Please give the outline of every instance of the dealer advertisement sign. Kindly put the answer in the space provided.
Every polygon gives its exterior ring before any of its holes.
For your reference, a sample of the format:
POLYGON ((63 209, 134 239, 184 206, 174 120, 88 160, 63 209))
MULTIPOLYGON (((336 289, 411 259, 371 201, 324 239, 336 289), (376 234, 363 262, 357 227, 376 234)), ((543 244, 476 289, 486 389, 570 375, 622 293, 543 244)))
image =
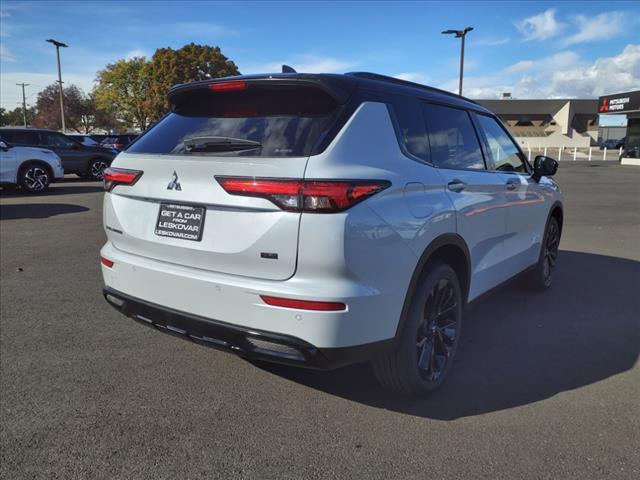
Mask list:
POLYGON ((610 114, 623 113, 636 112, 640 111, 640 91, 636 91, 632 92, 622 93, 604 96, 599 97, 598 106, 598 114, 610 114))

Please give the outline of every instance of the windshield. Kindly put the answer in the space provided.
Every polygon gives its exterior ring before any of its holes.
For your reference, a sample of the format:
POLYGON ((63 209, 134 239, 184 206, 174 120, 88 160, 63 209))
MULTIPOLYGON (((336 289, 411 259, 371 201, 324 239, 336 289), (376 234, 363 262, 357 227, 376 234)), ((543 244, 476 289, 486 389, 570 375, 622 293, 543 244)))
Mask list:
POLYGON ((172 112, 166 116, 129 148, 127 152, 181 155, 267 156, 279 157, 308 156, 333 121, 337 107, 336 101, 317 88, 293 86, 270 86, 266 88, 248 88, 247 91, 222 93, 201 89, 182 96, 172 112), (198 139, 196 148, 194 148, 194 139, 198 139))

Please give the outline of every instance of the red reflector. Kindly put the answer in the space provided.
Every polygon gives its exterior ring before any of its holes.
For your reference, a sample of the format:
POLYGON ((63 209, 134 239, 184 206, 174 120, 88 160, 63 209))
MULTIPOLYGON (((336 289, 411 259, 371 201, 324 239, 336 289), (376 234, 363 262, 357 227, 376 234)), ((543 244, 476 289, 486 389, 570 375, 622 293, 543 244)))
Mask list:
POLYGON ((326 181, 287 179, 254 178, 246 177, 224 177, 216 176, 217 180, 227 193, 234 195, 257 197, 268 199, 283 210, 324 213, 338 212, 349 208, 370 196, 388 187, 391 183, 387 181, 350 180, 326 181))
POLYGON ((100 257, 100 260, 102 264, 109 268, 111 268, 114 264, 114 262, 103 257, 100 257))
POLYGON ((111 191, 116 185, 131 185, 135 184, 143 173, 144 171, 108 167, 103 171, 104 189, 107 191, 111 191))
POLYGON ((310 301, 290 299, 261 295, 262 300, 269 305, 287 308, 320 311, 339 311, 346 310, 346 306, 344 303, 336 302, 330 302, 310 301))
POLYGON ((245 90, 247 87, 247 83, 243 81, 229 81, 231 82, 216 83, 208 84, 208 88, 215 91, 224 91, 245 90))

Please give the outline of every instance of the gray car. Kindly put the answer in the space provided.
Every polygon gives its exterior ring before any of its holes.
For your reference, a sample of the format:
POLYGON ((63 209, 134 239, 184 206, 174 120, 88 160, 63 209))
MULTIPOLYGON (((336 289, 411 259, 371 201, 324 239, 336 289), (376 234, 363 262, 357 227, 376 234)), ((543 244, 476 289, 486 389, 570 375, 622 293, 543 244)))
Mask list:
POLYGON ((35 147, 50 149, 60 156, 65 173, 74 173, 81 177, 96 180, 102 180, 102 171, 110 165, 117 152, 112 149, 85 145, 61 133, 55 131, 42 129, 5 127, 0 129, 0 138, 13 145, 35 147))

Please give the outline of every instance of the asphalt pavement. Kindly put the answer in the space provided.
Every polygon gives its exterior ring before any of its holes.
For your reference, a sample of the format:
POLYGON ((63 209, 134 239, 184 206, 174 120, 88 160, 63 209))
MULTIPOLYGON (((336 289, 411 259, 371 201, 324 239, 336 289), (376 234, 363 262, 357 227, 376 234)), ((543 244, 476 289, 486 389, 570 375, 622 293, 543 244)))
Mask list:
POLYGON ((0 193, 0 477, 4 479, 37 478, 261 478, 353 478, 630 479, 640 478, 640 213, 640 167, 622 167, 613 162, 562 162, 558 177, 566 196, 566 216, 556 281, 549 292, 533 294, 514 283, 477 303, 467 315, 454 371, 442 389, 424 401, 407 400, 380 390, 367 364, 329 372, 316 372, 278 366, 255 365, 233 356, 147 329, 117 313, 102 299, 98 252, 105 239, 101 225, 102 185, 67 179, 45 195, 27 196, 5 190, 0 193))

